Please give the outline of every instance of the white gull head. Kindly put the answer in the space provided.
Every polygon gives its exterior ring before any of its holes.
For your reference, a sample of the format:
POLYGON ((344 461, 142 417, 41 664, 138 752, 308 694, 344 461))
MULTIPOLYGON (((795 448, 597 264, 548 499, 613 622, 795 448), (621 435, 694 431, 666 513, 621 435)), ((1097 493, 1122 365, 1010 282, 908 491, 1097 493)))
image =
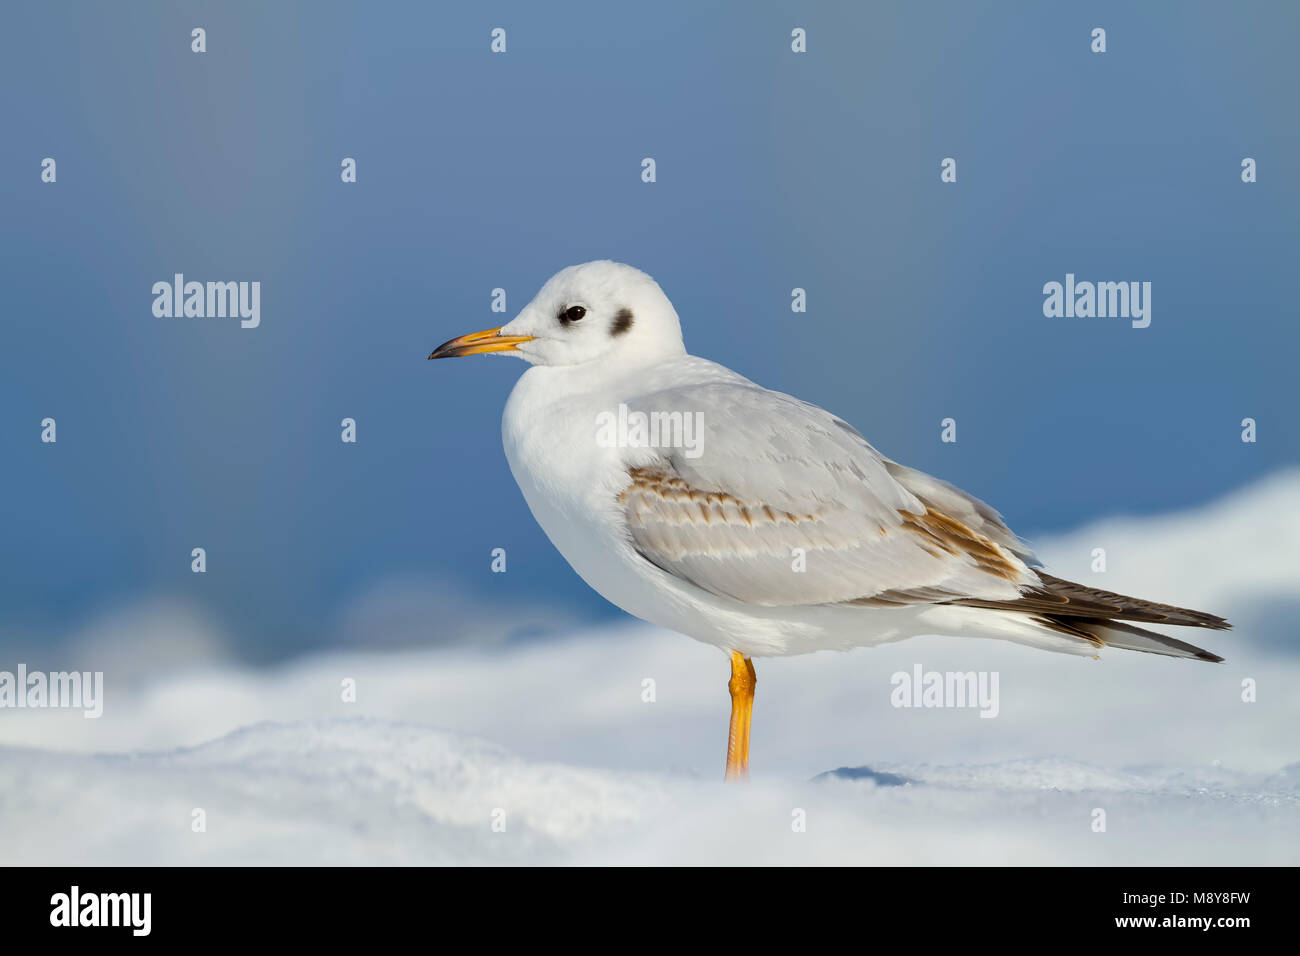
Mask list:
POLYGON ((631 266, 605 259, 567 267, 551 277, 515 319, 503 326, 451 340, 434 351, 429 358, 453 357, 481 352, 501 352, 515 355, 536 366, 574 366, 597 362, 633 365, 685 354, 679 318, 671 302, 651 276, 631 266))

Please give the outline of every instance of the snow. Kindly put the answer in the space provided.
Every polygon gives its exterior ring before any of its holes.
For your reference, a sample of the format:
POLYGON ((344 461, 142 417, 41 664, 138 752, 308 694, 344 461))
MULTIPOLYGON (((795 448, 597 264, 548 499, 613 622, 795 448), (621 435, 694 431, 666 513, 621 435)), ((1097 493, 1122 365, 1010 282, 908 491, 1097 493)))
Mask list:
POLYGON ((812 781, 770 775, 743 789, 684 774, 614 771, 523 759, 481 740, 389 720, 335 718, 248 727, 197 748, 138 755, 86 756, 7 749, 0 757, 0 798, 5 863, 41 864, 283 864, 828 863, 833 864, 1294 863, 1300 843, 1300 765, 1277 775, 1255 775, 1212 768, 1108 770, 1065 759, 1032 759, 968 766, 888 765, 910 782, 890 787, 834 776, 812 781), (1095 807, 1107 813, 1106 833, 1090 830, 1095 807), (190 829, 195 806, 206 813, 206 832, 190 829), (807 824, 804 833, 791 828, 800 810, 807 824))
MULTIPOLYGON (((204 665, 131 681, 107 672, 104 717, 89 721, 73 710, 0 710, 0 864, 782 864, 1294 864, 1300 861, 1300 643, 1291 626, 1300 607, 1300 472, 1281 474, 1189 514, 1103 522, 1035 545, 1056 574, 1228 615, 1238 629, 1190 638, 1228 658, 1220 666, 1113 651, 1096 662, 991 641, 931 638, 855 652, 759 662, 750 787, 720 783, 728 707, 726 661, 716 650, 636 622, 595 628, 560 639, 386 652, 333 652, 271 669, 204 665), (906 709, 891 706, 891 674, 926 669, 999 673, 999 716, 983 720, 976 709, 906 709), (1095 547, 1107 550, 1106 574, 1089 570, 1095 547), (346 680, 356 681, 356 702, 342 700, 346 680), (1257 700, 1243 701, 1243 682, 1255 682, 1257 700), (207 828, 191 828, 198 808, 207 828)), ((141 646, 158 646, 159 634, 145 633, 141 646)))

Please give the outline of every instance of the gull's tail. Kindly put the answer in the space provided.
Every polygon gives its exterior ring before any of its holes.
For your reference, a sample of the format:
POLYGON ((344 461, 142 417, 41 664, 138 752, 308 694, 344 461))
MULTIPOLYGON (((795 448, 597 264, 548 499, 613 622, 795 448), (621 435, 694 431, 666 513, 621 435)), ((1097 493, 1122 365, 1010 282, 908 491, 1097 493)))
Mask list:
POLYGON ((1232 627, 1223 617, 1206 613, 1131 597, 1067 581, 1037 570, 1042 585, 1025 589, 1020 600, 1002 602, 967 599, 955 603, 1029 613, 1034 621, 1054 631, 1089 641, 1098 647, 1109 647, 1216 662, 1224 658, 1196 646, 1134 625, 1131 621, 1222 630, 1232 627))

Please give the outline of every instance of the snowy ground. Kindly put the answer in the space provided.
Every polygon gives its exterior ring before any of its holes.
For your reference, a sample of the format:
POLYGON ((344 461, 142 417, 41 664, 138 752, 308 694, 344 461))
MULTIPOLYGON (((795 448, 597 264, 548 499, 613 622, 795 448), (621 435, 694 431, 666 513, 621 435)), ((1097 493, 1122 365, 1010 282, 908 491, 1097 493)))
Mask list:
POLYGON ((858 652, 759 662, 751 787, 725 787, 719 782, 728 710, 726 660, 713 649, 634 622, 518 646, 315 657, 269 671, 210 665, 117 686, 109 671, 103 718, 89 721, 74 711, 0 711, 0 863, 54 864, 179 863, 947 863, 1292 864, 1300 862, 1300 643, 1293 624, 1300 609, 1300 474, 1290 472, 1189 515, 1108 521, 1037 546, 1056 574, 1228 615, 1237 630, 1191 638, 1228 658, 1221 666, 1110 651, 1098 662, 982 640, 924 639, 858 652), (973 709, 908 709, 891 707, 891 674, 924 670, 998 672, 999 716, 985 720, 973 709), (1095 547, 1108 551, 1105 575, 1088 569, 1095 547), (341 700, 342 682, 356 681, 356 703, 341 700), (191 829, 195 808, 205 812, 206 831, 191 829), (1254 681, 1257 700, 1243 702, 1243 681, 1254 681))

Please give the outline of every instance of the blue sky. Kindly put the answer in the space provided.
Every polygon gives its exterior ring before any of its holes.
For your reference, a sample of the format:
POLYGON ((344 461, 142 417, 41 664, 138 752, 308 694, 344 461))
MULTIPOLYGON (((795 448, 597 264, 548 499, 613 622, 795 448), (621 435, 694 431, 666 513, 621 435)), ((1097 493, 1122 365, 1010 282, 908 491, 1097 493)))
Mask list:
MULTIPOLYGON (((654 274, 679 309, 689 349, 841 414, 890 456, 953 481, 994 504, 1022 534, 1062 530, 1106 514, 1141 514, 1195 506, 1298 460, 1294 276, 1300 249, 1300 136, 1294 120, 1299 12, 1292 4, 1098 4, 1076 13, 1054 4, 849 4, 535 5, 151 3, 8 7, 0 17, 2 270, 7 302, 0 394, 4 434, 0 644, 30 645, 144 596, 177 596, 220 619, 251 657, 272 658, 320 645, 356 596, 395 579, 430 581, 468 606, 550 605, 584 619, 616 614, 570 571, 530 518, 500 452, 499 415, 522 363, 493 359, 427 364, 429 349, 455 334, 498 324, 490 290, 504 287, 512 316, 554 270, 597 257, 628 261, 654 274), (262 282, 262 323, 154 317, 150 287, 178 272, 197 280, 262 282), (1070 273, 1087 280, 1152 282, 1152 324, 1044 317, 1042 286, 1070 273), (208 573, 190 573, 191 548, 207 549, 208 573), (490 552, 506 547, 510 571, 492 575, 490 552), (358 421, 356 445, 338 440, 343 417, 358 421), (808 53, 790 52, 790 30, 807 29, 808 53), (1090 30, 1107 29, 1107 53, 1090 53, 1090 30), (791 288, 807 289, 808 312, 790 312, 791 288), (942 158, 957 159, 957 183, 939 182, 942 158), (357 159, 358 182, 340 182, 342 157, 357 159), (942 418, 958 420, 958 442, 939 441, 942 418), (58 443, 40 443, 43 418, 57 419, 58 443), (1242 418, 1258 420, 1258 442, 1240 442, 1242 418), (507 52, 488 51, 493 27, 507 29, 507 52), (207 30, 207 53, 190 52, 192 27, 207 30), (57 159, 57 183, 40 182, 40 161, 57 159), (1257 159, 1258 183, 1240 181, 1245 156, 1257 159), (640 181, 642 158, 656 158, 657 183, 640 181)), ((430 620, 431 643, 451 625, 430 620)))

